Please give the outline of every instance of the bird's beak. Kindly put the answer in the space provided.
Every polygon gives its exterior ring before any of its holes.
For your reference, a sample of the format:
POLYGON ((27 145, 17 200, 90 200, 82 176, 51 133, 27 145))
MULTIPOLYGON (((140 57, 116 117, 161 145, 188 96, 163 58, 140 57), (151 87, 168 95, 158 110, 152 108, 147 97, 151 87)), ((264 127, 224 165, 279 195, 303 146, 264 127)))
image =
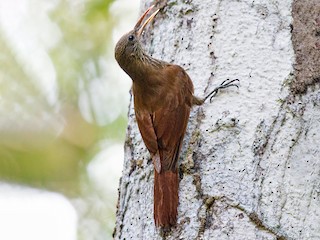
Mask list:
POLYGON ((135 26, 135 28, 137 32, 137 36, 140 37, 144 29, 148 23, 150 23, 159 11, 159 9, 154 12, 143 24, 140 28, 140 26, 143 20, 148 13, 153 9, 154 5, 150 6, 152 7, 149 7, 139 19, 135 26))

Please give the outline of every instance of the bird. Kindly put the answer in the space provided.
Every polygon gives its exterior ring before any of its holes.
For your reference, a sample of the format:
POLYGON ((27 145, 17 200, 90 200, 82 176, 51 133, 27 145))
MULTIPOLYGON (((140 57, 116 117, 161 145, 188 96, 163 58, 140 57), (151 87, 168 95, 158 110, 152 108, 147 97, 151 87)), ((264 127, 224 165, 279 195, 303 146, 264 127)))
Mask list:
POLYGON ((154 18, 160 10, 159 8, 142 23, 146 16, 155 7, 152 4, 140 17, 132 30, 122 36, 115 46, 115 58, 121 68, 129 75, 132 80, 132 90, 135 115, 139 130, 143 140, 150 154, 154 167, 154 221, 156 226, 165 229, 169 229, 176 225, 177 219, 179 176, 178 160, 187 126, 191 108, 195 105, 202 105, 210 96, 210 102, 220 89, 226 88, 232 86, 238 87, 237 83, 238 79, 224 81, 204 98, 200 98, 194 95, 194 86, 189 76, 181 66, 168 63, 164 61, 156 59, 150 56, 144 51, 140 39, 145 28, 154 18))

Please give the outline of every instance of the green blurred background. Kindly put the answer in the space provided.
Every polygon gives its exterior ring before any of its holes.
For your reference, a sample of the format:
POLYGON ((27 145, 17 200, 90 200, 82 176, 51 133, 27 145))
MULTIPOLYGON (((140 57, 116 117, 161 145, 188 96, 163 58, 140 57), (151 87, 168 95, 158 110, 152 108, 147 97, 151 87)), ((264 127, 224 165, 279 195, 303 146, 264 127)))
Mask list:
POLYGON ((114 44, 121 35, 132 27, 137 16, 139 0, 54 0, 50 1, 32 0, 0 0, 0 181, 14 185, 19 185, 61 193, 66 196, 76 210, 78 218, 77 227, 78 239, 110 239, 114 227, 118 180, 121 173, 123 154, 123 145, 127 120, 127 112, 131 80, 122 72, 113 59, 114 44))

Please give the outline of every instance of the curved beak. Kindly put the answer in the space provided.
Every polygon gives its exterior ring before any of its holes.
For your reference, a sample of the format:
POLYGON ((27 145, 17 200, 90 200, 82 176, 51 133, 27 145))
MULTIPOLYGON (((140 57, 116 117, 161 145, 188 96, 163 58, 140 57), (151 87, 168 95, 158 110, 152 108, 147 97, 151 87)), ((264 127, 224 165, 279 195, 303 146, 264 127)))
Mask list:
POLYGON ((143 24, 140 28, 140 26, 143 20, 148 13, 153 9, 154 5, 153 5, 147 9, 142 16, 141 16, 136 24, 134 29, 137 31, 137 36, 140 37, 144 29, 148 23, 150 23, 159 11, 161 9, 156 10, 143 24))

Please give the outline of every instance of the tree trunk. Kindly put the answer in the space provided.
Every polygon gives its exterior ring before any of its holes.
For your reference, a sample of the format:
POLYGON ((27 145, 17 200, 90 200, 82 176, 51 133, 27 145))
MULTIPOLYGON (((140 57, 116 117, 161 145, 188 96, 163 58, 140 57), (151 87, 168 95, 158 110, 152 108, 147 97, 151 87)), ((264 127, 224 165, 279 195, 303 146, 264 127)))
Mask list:
MULTIPOLYGON (((320 239, 320 130, 320 92, 318 83, 320 79, 320 2, 316 0, 240 0, 170 0, 157 2, 165 8, 156 17, 153 25, 147 29, 144 38, 144 47, 153 57, 180 65, 187 71, 194 83, 196 95, 203 96, 228 77, 241 79, 240 89, 229 88, 222 91, 209 103, 193 108, 180 158, 180 174, 178 220, 177 226, 165 235, 155 228, 153 217, 153 166, 136 124, 132 101, 130 105, 123 175, 120 184, 116 226, 114 234, 115 239, 234 239, 238 240, 275 239, 320 239)), ((153 1, 143 1, 143 11, 153 1)))

